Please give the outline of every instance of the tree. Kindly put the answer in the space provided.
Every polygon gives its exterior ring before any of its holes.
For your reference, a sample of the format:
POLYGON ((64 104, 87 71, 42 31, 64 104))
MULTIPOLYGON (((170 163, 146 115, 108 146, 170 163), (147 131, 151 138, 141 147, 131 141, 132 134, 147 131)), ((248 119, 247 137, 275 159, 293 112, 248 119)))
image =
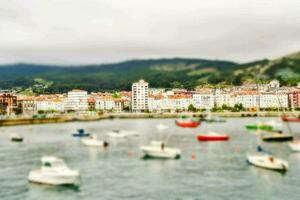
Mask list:
POLYGON ((190 104, 188 107, 188 111, 193 112, 197 111, 196 110, 196 109, 193 104, 190 104))

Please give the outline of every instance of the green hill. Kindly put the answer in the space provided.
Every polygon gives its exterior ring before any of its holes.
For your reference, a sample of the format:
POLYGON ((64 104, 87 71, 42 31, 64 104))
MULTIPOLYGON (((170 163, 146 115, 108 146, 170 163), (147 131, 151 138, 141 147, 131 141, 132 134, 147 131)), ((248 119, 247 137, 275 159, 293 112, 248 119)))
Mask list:
POLYGON ((206 84, 239 85, 243 83, 251 83, 258 80, 263 81, 268 81, 275 78, 280 80, 282 84, 289 85, 294 85, 300 81, 300 52, 288 55, 284 57, 273 60, 262 60, 249 63, 240 64, 228 61, 220 60, 191 59, 181 58, 138 60, 134 60, 112 64, 73 66, 63 66, 30 64, 22 64, 4 65, 0 66, 0 88, 4 89, 8 89, 17 87, 21 89, 32 88, 37 92, 44 92, 48 93, 61 92, 65 92, 74 88, 78 88, 85 89, 89 91, 114 90, 130 90, 132 82, 142 78, 148 81, 152 87, 177 88, 193 88, 197 86, 206 84))

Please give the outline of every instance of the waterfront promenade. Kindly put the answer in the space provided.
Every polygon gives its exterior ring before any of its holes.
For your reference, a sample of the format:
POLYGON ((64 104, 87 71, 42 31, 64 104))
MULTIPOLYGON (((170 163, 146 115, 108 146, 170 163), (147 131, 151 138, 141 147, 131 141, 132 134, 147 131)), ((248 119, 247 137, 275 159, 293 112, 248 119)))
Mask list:
MULTIPOLYGON (((114 119, 112 118, 126 119, 161 118, 177 118, 184 115, 189 116, 198 117, 202 117, 208 114, 204 112, 192 112, 170 113, 133 113, 129 112, 115 113, 111 113, 107 113, 99 114, 93 113, 95 114, 80 114, 76 113, 72 114, 64 114, 44 116, 42 118, 29 116, 7 117, 3 117, 0 120, 0 126, 8 126, 19 125, 34 124, 57 123, 71 122, 78 121, 93 121, 105 119, 114 119)), ((284 114, 281 112, 223 112, 213 112, 209 115, 224 117, 278 117, 284 114)), ((286 115, 300 116, 300 112, 285 112, 286 115)))

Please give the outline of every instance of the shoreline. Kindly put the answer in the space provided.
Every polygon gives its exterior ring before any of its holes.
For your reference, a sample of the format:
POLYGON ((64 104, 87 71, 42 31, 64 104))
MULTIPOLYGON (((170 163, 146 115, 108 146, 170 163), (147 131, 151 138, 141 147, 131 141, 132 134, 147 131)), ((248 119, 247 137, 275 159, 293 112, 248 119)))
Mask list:
MULTIPOLYGON (((81 121, 81 122, 88 121, 98 121, 108 119, 175 119, 183 115, 191 116, 196 117, 202 117, 208 113, 194 113, 188 112, 190 113, 105 113, 101 115, 97 116, 83 115, 79 116, 71 115, 65 115, 46 118, 30 118, 8 119, 4 119, 0 120, 0 127, 5 126, 25 125, 40 124, 59 123, 63 123, 81 121)), ((213 113, 209 113, 213 116, 217 116, 226 118, 245 117, 278 117, 284 114, 283 113, 273 112, 258 112, 260 113, 252 112, 215 112, 213 113)), ((287 112, 286 115, 292 115, 299 116, 300 112, 287 112)))

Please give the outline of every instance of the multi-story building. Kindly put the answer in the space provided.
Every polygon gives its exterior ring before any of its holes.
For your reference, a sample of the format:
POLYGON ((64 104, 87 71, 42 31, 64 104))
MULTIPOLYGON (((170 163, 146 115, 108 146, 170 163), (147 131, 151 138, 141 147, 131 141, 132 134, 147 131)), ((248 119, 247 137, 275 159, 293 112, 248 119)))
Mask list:
POLYGON ((35 98, 36 110, 39 111, 48 111, 59 112, 63 112, 64 110, 64 99, 62 96, 58 95, 42 95, 40 96, 35 98))
POLYGON ((68 111, 83 111, 88 110, 88 98, 87 91, 76 89, 78 90, 73 90, 68 92, 67 97, 65 101, 65 110, 68 111))
POLYGON ((197 92, 192 95, 193 101, 193 105, 198 109, 212 109, 215 105, 215 97, 214 92, 213 90, 208 88, 207 89, 203 88, 205 89, 198 89, 197 92))
POLYGON ((8 114, 12 113, 17 106, 17 96, 14 95, 9 93, 3 93, 1 94, 0 95, 0 114, 8 114))
POLYGON ((259 107, 262 108, 288 108, 289 105, 288 100, 288 94, 284 93, 279 93, 263 92, 265 93, 261 93, 259 97, 259 107))
POLYGON ((300 106, 300 90, 298 89, 291 91, 288 93, 288 103, 290 108, 299 108, 300 106))
POLYGON ((136 82, 132 84, 132 104, 132 111, 136 112, 140 112, 148 110, 148 88, 149 90, 148 86, 149 84, 143 80, 139 80, 139 82, 136 82))

